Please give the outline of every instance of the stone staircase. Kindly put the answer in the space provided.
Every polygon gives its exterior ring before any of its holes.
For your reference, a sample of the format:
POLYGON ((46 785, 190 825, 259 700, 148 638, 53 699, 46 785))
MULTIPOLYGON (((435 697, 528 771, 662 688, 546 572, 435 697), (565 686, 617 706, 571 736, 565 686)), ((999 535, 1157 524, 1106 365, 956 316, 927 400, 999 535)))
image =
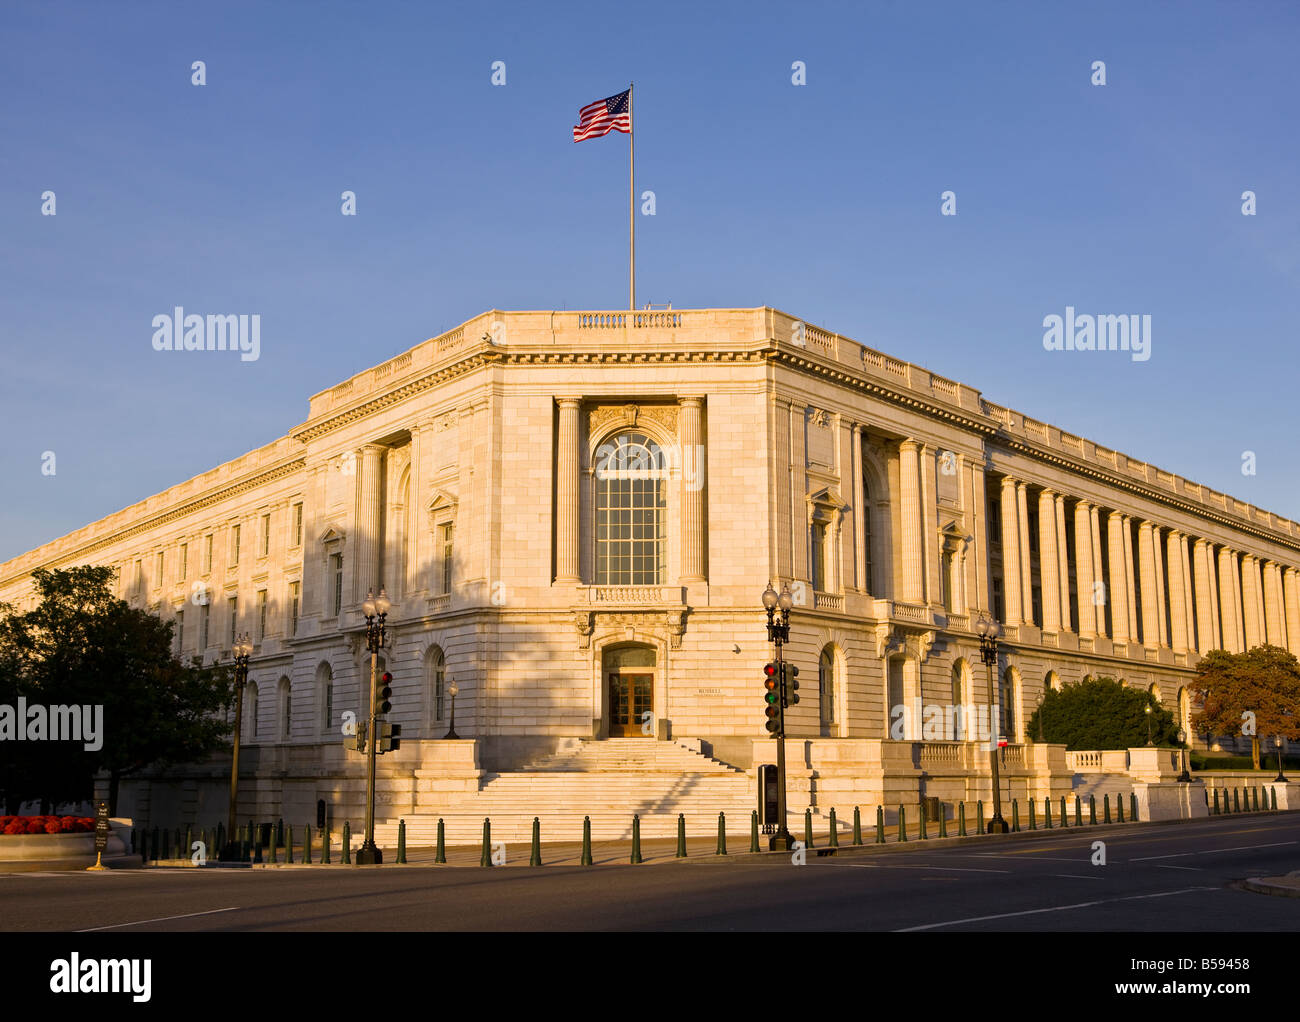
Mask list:
MULTIPOLYGON (((438 818, 443 819, 448 844, 469 844, 481 842, 484 817, 491 819, 491 839, 516 844, 530 841, 533 816, 539 817, 542 841, 581 841, 584 817, 590 817, 593 840, 625 840, 631 838, 633 813, 640 816, 642 837, 671 837, 676 834, 678 813, 685 814, 687 834, 694 839, 717 835, 718 812, 725 812, 728 835, 748 835, 756 797, 752 780, 745 772, 704 755, 699 742, 667 742, 644 739, 610 739, 569 741, 554 753, 523 764, 520 770, 485 773, 478 791, 450 796, 417 807, 416 813, 405 816, 409 848, 434 844, 438 818)), ((396 847, 397 819, 377 824, 377 840, 385 847, 396 847)))
POLYGON ((1072 808, 1074 796, 1079 796, 1086 815, 1089 796, 1094 796, 1096 800, 1098 816, 1101 815, 1104 797, 1109 794, 1113 812, 1118 799, 1123 799, 1126 814, 1129 810, 1129 796, 1133 789, 1131 779, 1126 775, 1098 773, 1074 773, 1072 780, 1073 790, 1069 800, 1072 808))

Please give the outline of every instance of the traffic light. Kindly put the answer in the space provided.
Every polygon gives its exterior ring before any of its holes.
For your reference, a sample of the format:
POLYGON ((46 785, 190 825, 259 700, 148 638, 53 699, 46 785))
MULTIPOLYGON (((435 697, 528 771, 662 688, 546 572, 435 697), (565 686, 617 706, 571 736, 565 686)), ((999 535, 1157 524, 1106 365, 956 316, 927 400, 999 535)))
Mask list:
POLYGON ((376 697, 376 715, 387 714, 391 709, 392 687, 391 689, 392 674, 386 671, 381 677, 376 697))
POLYGON ((765 710, 766 722, 765 726, 768 733, 776 734, 780 728, 780 713, 779 672, 777 663, 769 662, 764 666, 765 710))
POLYGON ((356 724, 356 732, 352 735, 345 736, 343 742, 345 748, 351 751, 355 751, 364 753, 366 750, 366 742, 368 727, 368 721, 363 720, 356 724))
POLYGON ((796 680, 800 670, 796 665, 783 662, 784 674, 782 689, 783 707, 799 703, 797 691, 800 683, 796 680))
POLYGON ((379 742, 376 753, 383 753, 400 749, 400 738, 402 725, 384 721, 379 723, 377 731, 379 742))

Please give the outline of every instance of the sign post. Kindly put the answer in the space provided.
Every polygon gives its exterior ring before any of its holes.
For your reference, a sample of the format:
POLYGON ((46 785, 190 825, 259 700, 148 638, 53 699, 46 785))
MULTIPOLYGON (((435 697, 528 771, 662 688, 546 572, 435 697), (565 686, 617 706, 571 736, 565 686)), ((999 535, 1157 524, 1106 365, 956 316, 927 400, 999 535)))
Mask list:
POLYGON ((109 807, 107 801, 100 801, 96 807, 95 839, 96 863, 92 866, 87 868, 87 871, 104 871, 108 869, 102 863, 102 856, 107 847, 110 832, 109 821, 109 807))

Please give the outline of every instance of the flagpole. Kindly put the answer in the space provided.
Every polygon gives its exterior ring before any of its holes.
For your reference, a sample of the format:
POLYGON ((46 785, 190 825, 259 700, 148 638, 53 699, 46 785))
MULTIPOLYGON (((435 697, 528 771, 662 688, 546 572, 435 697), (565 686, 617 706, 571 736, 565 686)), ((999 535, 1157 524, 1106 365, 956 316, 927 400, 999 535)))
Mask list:
POLYGON ((634 131, 632 83, 630 83, 628 92, 629 122, 629 310, 636 310, 635 262, 635 196, 634 173, 634 131))

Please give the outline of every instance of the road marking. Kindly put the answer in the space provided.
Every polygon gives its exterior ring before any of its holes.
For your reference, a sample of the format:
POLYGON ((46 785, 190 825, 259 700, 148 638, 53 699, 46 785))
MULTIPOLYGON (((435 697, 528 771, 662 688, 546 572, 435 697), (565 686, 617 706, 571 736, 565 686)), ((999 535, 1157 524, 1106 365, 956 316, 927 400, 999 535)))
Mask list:
POLYGON ((854 868, 891 868, 914 869, 932 869, 946 871, 994 873, 1006 874, 1013 872, 1009 870, 952 867, 940 865, 916 864, 864 864, 831 862, 826 865, 836 865, 854 868))
POLYGON ((1226 852, 1293 845, 1300 844, 1300 840, 1266 844, 1259 844, 1247 846, 1237 846, 1229 848, 1217 848, 1185 853, 1179 853, 1157 856, 1128 859, 1127 862, 1151 861, 1159 859, 1226 852))
POLYGON ((1160 864, 1154 868, 1161 868, 1181 870, 1201 871, 1201 868, 1197 867, 1190 867, 1174 865, 1160 864))
POLYGON ((185 914, 109 925, 78 930, 72 932, 84 933, 146 924, 207 915, 237 910, 238 906, 185 914))
POLYGON ((1213 891, 1219 889, 1214 887, 1195 887, 1154 894, 1120 897, 1046 908, 960 919, 905 928, 894 932, 913 932, 981 921, 985 921, 1061 911, 1066 911, 1122 901, 1149 899, 1202 891, 1213 891))
POLYGON ((1060 874, 1053 874, 1052 876, 1056 877, 1082 879, 1097 880, 1101 880, 1105 877, 1086 875, 1060 874))
MULTIPOLYGON (((1020 853, 974 853, 979 857, 993 857, 1014 858, 1020 861, 1024 861, 1025 854, 1033 854, 1030 852, 1024 852, 1020 853)), ((1068 857, 1042 856, 1036 856, 1034 861, 1049 861, 1080 862, 1080 856, 1068 857)))

